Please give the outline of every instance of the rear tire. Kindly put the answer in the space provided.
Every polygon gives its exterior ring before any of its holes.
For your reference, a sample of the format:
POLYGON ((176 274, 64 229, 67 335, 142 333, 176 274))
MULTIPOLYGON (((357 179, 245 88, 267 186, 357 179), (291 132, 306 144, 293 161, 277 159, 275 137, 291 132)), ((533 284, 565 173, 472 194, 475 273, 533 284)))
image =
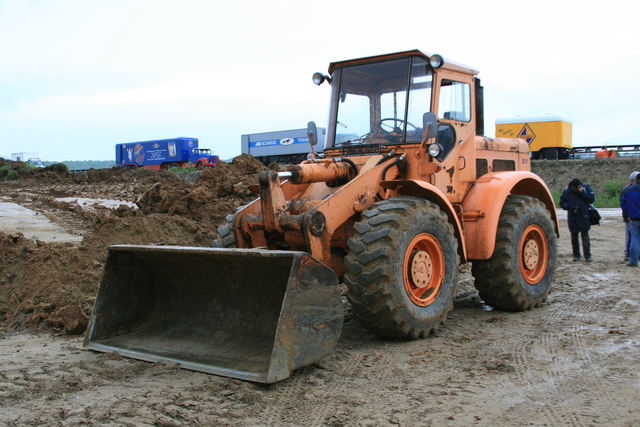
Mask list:
POLYGON ((382 337, 394 339, 416 339, 424 337, 435 331, 444 320, 453 307, 458 277, 458 243, 446 216, 435 203, 413 197, 393 197, 374 204, 362 214, 361 221, 355 224, 353 237, 348 240, 349 254, 344 258, 347 269, 344 280, 349 290, 347 296, 352 306, 353 314, 365 328, 382 337))
POLYGON ((548 148, 544 150, 543 158, 549 160, 557 160, 559 156, 559 151, 555 148, 548 148))
POLYGON ((237 244, 236 239, 234 232, 236 220, 238 214, 246 206, 242 206, 237 208, 235 213, 226 216, 226 224, 219 226, 217 232, 218 230, 219 237, 213 241, 212 247, 219 248, 237 248, 237 244))
POLYGON ((546 300, 555 276, 557 252, 557 244, 554 225, 549 212, 541 201, 529 196, 513 195, 507 199, 502 210, 499 222, 494 253, 490 259, 483 261, 472 261, 472 274, 475 279, 475 286, 485 303, 495 308, 506 311, 521 311, 540 306, 546 300))

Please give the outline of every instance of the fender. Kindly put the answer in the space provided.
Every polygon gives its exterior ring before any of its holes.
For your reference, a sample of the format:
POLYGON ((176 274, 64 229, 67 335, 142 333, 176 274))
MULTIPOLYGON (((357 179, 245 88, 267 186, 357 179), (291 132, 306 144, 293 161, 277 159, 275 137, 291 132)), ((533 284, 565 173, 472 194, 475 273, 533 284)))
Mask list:
POLYGON ((441 190, 431 184, 424 181, 416 180, 395 180, 393 181, 384 181, 380 183, 383 188, 396 191, 399 195, 413 196, 428 200, 437 204, 447 216, 454 229, 454 234, 459 243, 458 248, 459 255, 462 263, 466 262, 467 258, 467 253, 465 240, 463 237, 462 225, 453 206, 441 190))
POLYGON ((556 236, 559 236, 559 225, 553 198, 548 188, 541 178, 532 172, 524 171, 516 171, 514 172, 496 172, 486 174, 479 178, 467 194, 462 202, 464 213, 464 222, 468 259, 473 260, 485 260, 490 258, 494 252, 499 218, 506 199, 510 194, 525 195, 536 198, 544 203, 551 216, 555 228, 556 236))
POLYGON ((216 164, 212 162, 210 158, 204 157, 197 159, 196 163, 199 162, 206 166, 213 166, 216 164))

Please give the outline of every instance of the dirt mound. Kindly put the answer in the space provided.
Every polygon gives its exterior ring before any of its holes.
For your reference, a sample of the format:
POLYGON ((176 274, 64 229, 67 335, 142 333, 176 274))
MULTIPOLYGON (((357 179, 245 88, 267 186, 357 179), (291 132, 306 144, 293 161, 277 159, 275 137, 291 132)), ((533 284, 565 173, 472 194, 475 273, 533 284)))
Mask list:
POLYGON ((608 181, 619 182, 626 186, 629 181, 629 174, 633 171, 640 170, 640 157, 628 157, 624 158, 612 158, 580 159, 556 161, 543 161, 545 160, 532 161, 532 171, 540 176, 545 182, 551 190, 562 192, 567 186, 570 180, 574 178, 578 178, 592 187, 596 195, 596 200, 599 194, 604 194, 606 185, 608 181))
POLYGON ((96 227, 94 232, 86 236, 81 246, 51 244, 27 239, 21 234, 9 235, 0 233, 0 272, 0 322, 10 331, 24 328, 62 330, 69 334, 84 333, 98 287, 107 253, 106 248, 112 244, 158 244, 196 246, 209 246, 214 238, 214 233, 185 218, 158 214, 145 215, 131 210, 121 210, 119 214, 104 218, 96 227))
MULTIPOLYGON (((0 166, 16 166, 21 175, 16 181, 2 182, 0 193, 3 197, 44 214, 55 222, 70 217, 65 226, 87 233, 80 247, 31 241, 20 234, 0 234, 0 329, 16 330, 22 328, 47 329, 74 334, 83 332, 97 291, 109 244, 155 244, 209 247, 217 234, 217 227, 224 224, 226 216, 257 197, 248 187, 257 183, 257 175, 266 168, 251 156, 241 155, 228 164, 223 162, 215 168, 205 169, 195 181, 187 181, 170 172, 141 169, 129 171, 119 168, 92 170, 81 173, 70 173, 61 167, 51 167, 28 171, 19 169, 20 163, 0 160, 0 166), (66 199, 78 197, 116 199, 137 203, 137 209, 123 205, 116 209, 97 206, 88 209, 66 199)), ((630 171, 640 169, 640 158, 619 158, 554 161, 533 161, 532 170, 544 179, 552 190, 562 191, 573 177, 578 177, 590 184, 599 195, 607 181, 627 182, 630 171)), ((270 165, 270 169, 278 169, 278 165, 270 165)))
POLYGON ((265 168, 262 164, 250 156, 237 157, 230 165, 223 163, 215 168, 205 170, 195 183, 185 181, 170 172, 141 169, 132 172, 120 169, 90 170, 85 173, 67 175, 51 170, 28 174, 15 181, 4 183, 2 189, 16 202, 40 211, 51 217, 59 218, 63 213, 71 215, 86 228, 90 229, 79 247, 31 241, 20 234, 10 235, 0 234, 0 326, 10 331, 24 328, 47 329, 74 334, 84 333, 100 280, 109 244, 153 244, 210 247, 216 235, 216 227, 223 223, 226 215, 255 198, 248 186, 257 183, 257 173, 265 168), (117 209, 95 207, 89 210, 60 199, 68 196, 116 198, 137 201, 139 209, 121 206, 117 209))
POLYGON ((0 239, 2 274, 0 281, 0 318, 9 331, 22 328, 65 330, 71 334, 81 333, 86 329, 88 317, 93 303, 92 295, 97 289, 96 283, 100 281, 101 265, 91 255, 71 245, 49 244, 24 238, 23 234, 9 235, 0 233, 0 239))
POLYGON ((194 184, 183 182, 179 187, 173 183, 161 182, 157 183, 140 198, 137 203, 143 214, 164 213, 174 216, 182 216, 197 222, 207 228, 214 230, 223 223, 226 216, 237 208, 255 199, 257 195, 250 190, 248 186, 257 184, 257 176, 259 172, 266 169, 260 162, 251 156, 244 154, 234 159, 230 164, 223 162, 214 168, 206 168, 194 184))

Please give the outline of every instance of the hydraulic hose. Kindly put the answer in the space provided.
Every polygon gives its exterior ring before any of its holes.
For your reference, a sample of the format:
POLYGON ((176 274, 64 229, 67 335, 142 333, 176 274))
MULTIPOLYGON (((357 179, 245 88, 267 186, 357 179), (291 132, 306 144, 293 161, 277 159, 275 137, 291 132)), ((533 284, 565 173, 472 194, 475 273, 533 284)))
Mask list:
POLYGON ((375 166, 377 166, 387 161, 392 158, 395 154, 395 152, 394 150, 390 150, 386 155, 377 162, 375 166))
POLYGON ((347 158, 339 158, 335 160, 338 161, 345 162, 349 164, 354 174, 354 177, 358 175, 359 171, 358 171, 357 167, 353 161, 347 158))
POLYGON ((405 154, 402 154, 400 157, 386 167, 385 168, 383 171, 382 176, 382 181, 385 181, 387 172, 390 168, 403 162, 405 158, 405 154))

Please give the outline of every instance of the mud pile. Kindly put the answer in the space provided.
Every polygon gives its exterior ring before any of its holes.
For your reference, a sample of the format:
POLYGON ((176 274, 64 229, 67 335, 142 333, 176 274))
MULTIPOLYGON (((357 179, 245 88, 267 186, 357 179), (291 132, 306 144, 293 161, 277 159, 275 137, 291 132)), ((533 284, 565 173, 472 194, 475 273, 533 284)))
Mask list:
MULTIPOLYGON (((130 171, 117 168, 87 171, 83 173, 71 173, 64 167, 53 165, 35 170, 21 168, 19 162, 0 160, 0 166, 19 175, 16 181, 0 181, 0 198, 32 209, 63 225, 72 232, 85 235, 80 246, 31 241, 20 234, 0 234, 0 330, 41 329, 70 334, 81 334, 86 327, 100 280, 109 244, 158 244, 208 247, 217 236, 217 227, 225 223, 225 217, 257 196, 248 188, 257 183, 257 175, 265 167, 251 156, 241 155, 228 164, 224 163, 200 173, 195 181, 182 179, 171 172, 142 169, 130 171), (135 203, 135 209, 122 204, 118 209, 96 206, 88 210, 73 202, 60 201, 69 198, 96 198, 113 199, 135 203)), ((577 176, 594 187, 596 194, 602 194, 606 181, 627 182, 630 171, 640 169, 640 158, 534 161, 532 170, 539 174, 553 190, 561 191, 571 179, 577 176)))
POLYGON ((167 214, 171 216, 179 216, 192 220, 205 227, 214 230, 225 221, 225 217, 241 206, 255 199, 257 195, 249 190, 249 186, 257 184, 257 174, 266 168, 260 162, 248 155, 241 155, 233 160, 232 164, 221 163, 214 168, 206 168, 194 184, 178 186, 167 182, 159 182, 146 191, 137 203, 141 211, 146 215, 154 213, 167 214))
POLYGON ((28 207, 53 218, 72 216, 74 220, 66 222, 85 234, 81 246, 48 243, 27 239, 21 234, 0 234, 0 329, 13 331, 25 328, 71 334, 82 334, 86 328, 100 280, 109 244, 154 244, 196 246, 210 246, 217 235, 216 229, 228 214, 256 197, 249 189, 249 185, 257 184, 257 175, 265 166, 247 154, 236 158, 229 164, 223 163, 214 168, 205 170, 195 182, 187 182, 168 172, 147 170, 127 171, 119 169, 91 170, 86 173, 69 173, 65 170, 42 169, 25 174, 15 181, 5 182, 0 186, 2 198, 28 207), (83 209, 76 203, 61 202, 60 198, 70 197, 119 199, 136 202, 137 209, 123 205, 116 209, 101 208, 83 209))
POLYGON ((540 160, 532 162, 532 171, 540 176, 551 190, 561 192, 566 189, 570 180, 574 178, 578 178, 592 187, 597 197, 606 193, 606 187, 609 182, 617 182, 624 186, 628 184, 629 174, 633 171, 640 170, 640 157, 623 157, 617 158, 577 159, 573 160, 555 161, 540 160))

